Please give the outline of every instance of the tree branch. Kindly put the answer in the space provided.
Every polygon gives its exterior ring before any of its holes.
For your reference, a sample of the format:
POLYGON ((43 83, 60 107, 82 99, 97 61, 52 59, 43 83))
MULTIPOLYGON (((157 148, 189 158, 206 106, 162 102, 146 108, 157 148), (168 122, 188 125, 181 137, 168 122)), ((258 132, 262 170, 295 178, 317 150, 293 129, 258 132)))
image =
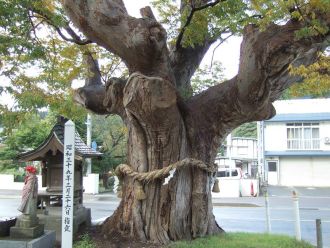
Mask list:
POLYGON ((181 29, 176 42, 176 47, 178 50, 181 46, 181 42, 183 38, 184 33, 186 29, 190 24, 194 15, 195 12, 200 11, 207 8, 212 7, 218 4, 218 3, 226 1, 227 0, 216 0, 216 1, 209 3, 206 4, 198 7, 194 7, 192 6, 191 10, 187 18, 185 23, 181 29))
POLYGON ((180 46, 179 48, 174 47, 170 52, 170 60, 172 69, 176 82, 176 86, 182 96, 191 95, 192 92, 190 79, 198 68, 205 54, 213 43, 219 39, 221 40, 219 45, 226 40, 231 36, 231 34, 227 37, 222 40, 221 35, 229 31, 227 27, 222 30, 220 35, 216 38, 212 39, 205 39, 202 45, 197 45, 193 47, 184 47, 180 46))
POLYGON ((62 31, 60 27, 59 27, 53 23, 50 17, 38 10, 34 8, 32 8, 29 10, 39 15, 39 17, 45 20, 49 25, 53 27, 63 40, 74 43, 80 45, 85 45, 93 43, 93 41, 86 39, 81 39, 79 35, 77 35, 74 31, 69 25, 68 23, 66 27, 64 27, 64 28, 69 35, 72 37, 70 38, 66 37, 62 31))
MULTIPOLYGON (((289 70, 290 66, 308 65, 316 61, 318 52, 324 50, 326 46, 325 42, 327 38, 323 35, 311 36, 303 39, 297 40, 294 33, 303 27, 303 23, 295 21, 290 21, 282 26, 272 24, 264 32, 260 32, 257 28, 251 25, 245 28, 243 40, 241 47, 241 57, 237 81, 239 93, 239 97, 245 106, 254 106, 259 105, 266 101, 272 102, 280 96, 283 91, 293 83, 300 79, 299 77, 290 75, 289 70)), ((328 20, 325 16, 324 20, 328 20)))
MULTIPOLYGON (((53 24, 49 22, 46 22, 51 25, 61 37, 63 40, 74 43, 80 45, 85 45, 93 43, 93 41, 87 39, 85 40, 81 40, 79 36, 75 34, 76 35, 72 36, 74 38, 69 38, 64 35, 60 28, 53 24)), ((66 31, 70 30, 72 31, 71 34, 68 32, 70 35, 74 32, 73 31, 70 27, 66 27, 65 29, 66 31)))
POLYGON ((99 67, 98 61, 94 59, 90 51, 87 50, 85 53, 85 60, 87 67, 87 76, 85 82, 85 86, 100 85, 102 85, 101 77, 101 73, 99 67))
MULTIPOLYGON (((302 23, 294 21, 290 21, 282 26, 272 24, 264 31, 260 31, 257 27, 250 25, 245 28, 243 41, 241 45, 241 50, 240 63, 238 75, 228 81, 212 87, 198 95, 194 96, 185 103, 181 105, 184 115, 185 123, 190 123, 187 128, 192 146, 196 146, 198 152, 208 154, 210 151, 210 143, 214 151, 219 145, 219 141, 225 137, 225 135, 238 126, 246 122, 268 119, 275 115, 275 110, 271 103, 279 97, 281 93, 293 83, 300 79, 300 77, 290 75, 289 70, 290 66, 308 65, 316 61, 318 52, 324 50, 328 44, 324 35, 315 36, 297 40, 294 33, 302 27, 302 23)), ((330 23, 329 13, 322 19, 330 23)))
POLYGON ((190 83, 191 78, 199 66, 206 53, 213 42, 214 41, 205 41, 203 45, 197 45, 194 47, 180 47, 179 49, 175 49, 170 52, 170 64, 172 68, 172 71, 174 75, 176 84, 176 88, 178 89, 182 96, 191 95, 192 91, 190 83))
POLYGON ((62 2, 66 11, 76 26, 88 37, 111 52, 122 58, 131 73, 139 71, 146 75, 157 75, 168 79, 172 82, 172 78, 168 78, 171 74, 168 67, 168 53, 166 41, 166 31, 155 19, 150 8, 147 7, 141 10, 142 18, 136 18, 129 16, 122 0, 102 0, 98 1, 76 0, 66 0, 62 2))
POLYGON ((123 104, 123 91, 126 83, 126 79, 115 78, 111 78, 105 85, 95 84, 85 86, 75 90, 74 97, 75 102, 89 110, 97 114, 104 115, 113 114, 117 114, 123 118, 127 118, 123 104))
POLYGON ((234 35, 232 33, 227 36, 228 37, 222 38, 220 36, 220 39, 219 37, 220 41, 213 50, 212 53, 211 62, 211 66, 210 66, 212 69, 213 61, 216 49, 227 40, 234 35))
MULTIPOLYGON (((219 35, 217 37, 209 38, 205 38, 202 45, 197 45, 193 47, 187 47, 177 46, 173 47, 170 53, 170 57, 171 65, 173 69, 174 75, 176 81, 176 85, 182 96, 183 95, 191 95, 192 91, 190 81, 191 78, 200 64, 205 54, 213 43, 220 39, 219 46, 230 37, 234 34, 230 33, 229 27, 226 27, 221 30, 219 35), (228 37, 222 38, 221 35, 227 33, 229 33, 228 37)), ((211 3, 207 4, 195 9, 203 8, 202 9, 209 7, 209 4, 217 5, 216 1, 211 3)), ((260 18, 260 15, 254 15, 250 17, 260 18)), ((243 20, 238 21, 243 23, 243 20)), ((180 7, 184 9, 184 6, 180 7)), ((213 62, 213 55, 212 60, 213 62)))
POLYGON ((74 101, 80 105, 93 112, 97 114, 105 115, 110 113, 103 104, 103 102, 105 98, 106 90, 105 92, 105 87, 106 86, 102 85, 97 86, 93 85, 94 86, 85 86, 77 89, 74 93, 74 101))
POLYGON ((72 41, 70 42, 74 42, 79 45, 85 45, 93 43, 93 41, 87 39, 83 40, 81 39, 79 35, 75 33, 75 32, 69 25, 69 24, 64 28, 68 34, 72 37, 72 41))

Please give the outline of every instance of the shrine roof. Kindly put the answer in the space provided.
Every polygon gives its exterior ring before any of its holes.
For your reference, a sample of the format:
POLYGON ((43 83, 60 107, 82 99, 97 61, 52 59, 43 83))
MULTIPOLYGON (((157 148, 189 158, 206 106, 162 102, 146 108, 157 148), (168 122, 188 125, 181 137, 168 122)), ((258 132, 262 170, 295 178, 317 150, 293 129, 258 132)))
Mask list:
MULTIPOLYGON (((45 141, 41 145, 35 149, 24 153, 21 153, 18 157, 19 161, 25 161, 42 160, 50 150, 54 156, 58 150, 63 154, 64 142, 64 124, 66 120, 65 118, 61 118, 58 122, 52 129, 49 135, 45 141)), ((96 151, 90 147, 87 146, 81 138, 77 131, 75 134, 75 159, 80 160, 86 158, 101 157, 103 153, 96 151)))

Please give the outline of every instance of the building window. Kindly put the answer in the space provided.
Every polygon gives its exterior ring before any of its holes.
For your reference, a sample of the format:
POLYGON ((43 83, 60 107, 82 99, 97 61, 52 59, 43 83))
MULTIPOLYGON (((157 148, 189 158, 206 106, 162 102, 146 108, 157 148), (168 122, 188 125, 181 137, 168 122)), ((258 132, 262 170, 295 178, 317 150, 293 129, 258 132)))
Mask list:
POLYGON ((320 149, 319 125, 319 124, 320 123, 287 123, 287 148, 293 150, 313 150, 320 149))
POLYGON ((276 172, 277 170, 277 162, 273 161, 269 161, 268 164, 268 171, 271 172, 276 172))

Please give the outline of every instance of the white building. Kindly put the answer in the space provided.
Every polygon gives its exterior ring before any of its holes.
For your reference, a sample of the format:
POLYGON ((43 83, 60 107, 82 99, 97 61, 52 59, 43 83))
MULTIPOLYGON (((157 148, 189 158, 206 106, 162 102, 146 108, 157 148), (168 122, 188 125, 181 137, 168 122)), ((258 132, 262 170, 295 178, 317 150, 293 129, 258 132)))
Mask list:
POLYGON ((233 138, 230 133, 227 138, 227 143, 225 147, 225 152, 224 156, 218 156, 215 161, 218 165, 219 168, 230 168, 241 167, 243 174, 247 174, 254 178, 256 177, 257 171, 257 139, 252 138, 234 137, 233 138))
POLYGON ((330 186, 330 99, 304 99, 302 100, 292 100, 276 101, 274 104, 277 114, 271 119, 261 123, 259 132, 263 134, 263 139, 260 143, 263 148, 263 159, 260 161, 265 161, 264 168, 265 179, 271 185, 298 186, 330 186))

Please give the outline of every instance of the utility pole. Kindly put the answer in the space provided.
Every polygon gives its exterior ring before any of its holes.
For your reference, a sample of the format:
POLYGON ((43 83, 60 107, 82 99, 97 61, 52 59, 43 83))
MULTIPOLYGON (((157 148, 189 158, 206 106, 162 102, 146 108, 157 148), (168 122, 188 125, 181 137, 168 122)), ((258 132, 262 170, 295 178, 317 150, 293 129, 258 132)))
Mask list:
MULTIPOLYGON (((92 125, 91 116, 88 112, 87 116, 87 120, 86 124, 87 128, 87 146, 90 147, 91 147, 91 135, 92 125)), ((86 158, 87 167, 86 174, 87 175, 92 173, 92 165, 91 158, 86 158)))
POLYGON ((265 174, 264 155, 264 123, 263 121, 259 121, 258 123, 257 121, 257 147, 258 153, 257 151, 258 165, 258 173, 261 180, 261 184, 263 184, 266 180, 265 174))
POLYGON ((233 160, 232 159, 232 134, 230 134, 232 133, 228 134, 226 141, 227 139, 227 154, 230 171, 230 177, 232 173, 232 172, 231 168, 232 169, 236 167, 235 161, 233 160))

